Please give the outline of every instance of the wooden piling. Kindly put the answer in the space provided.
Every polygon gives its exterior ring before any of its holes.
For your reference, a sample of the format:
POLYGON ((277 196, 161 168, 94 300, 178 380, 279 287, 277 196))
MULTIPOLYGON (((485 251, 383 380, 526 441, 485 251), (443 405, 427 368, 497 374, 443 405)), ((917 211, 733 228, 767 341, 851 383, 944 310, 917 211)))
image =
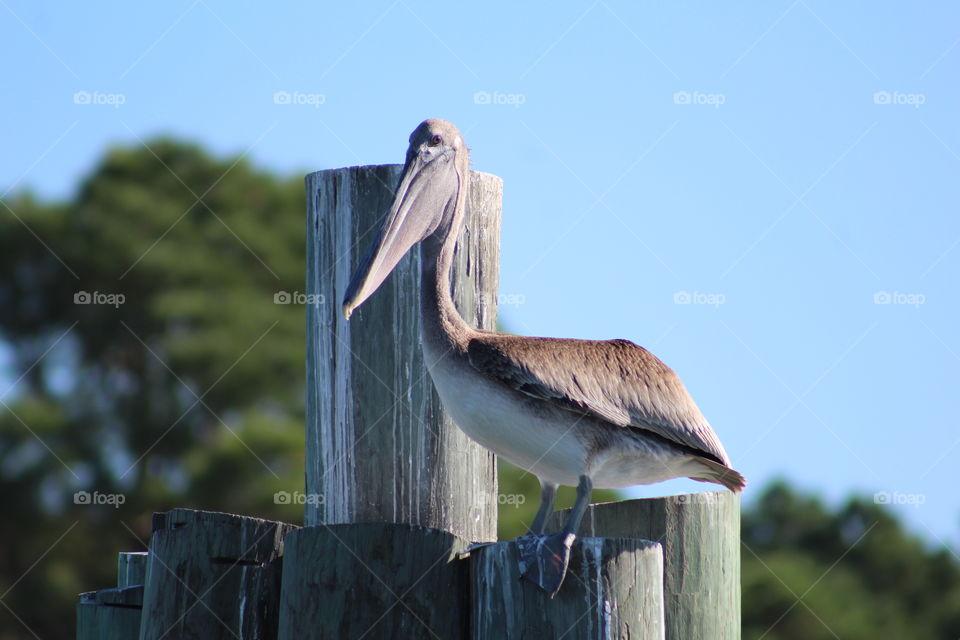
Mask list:
POLYGON ((141 619, 147 552, 120 552, 118 556, 117 587, 82 593, 77 604, 77 640, 100 640, 138 637, 141 619))
MULTIPOLYGON (((401 168, 398 164, 321 171, 307 175, 307 360, 306 525, 364 522, 408 523, 448 531, 471 541, 496 540, 496 474, 494 456, 460 431, 442 408, 423 359, 419 336, 420 249, 415 247, 377 292, 347 322, 341 314, 341 300, 354 270, 390 206, 401 168)), ((495 176, 471 171, 464 232, 459 239, 452 279, 454 301, 467 323, 485 329, 495 329, 502 180, 495 176)))
POLYGON ((148 552, 122 552, 118 554, 118 587, 125 587, 145 584, 146 569, 149 555, 148 552))
POLYGON ((514 541, 502 542, 475 550, 470 555, 472 597, 471 602, 471 639, 496 638, 506 640, 568 638, 587 639, 629 638, 633 640, 664 640, 664 606, 662 584, 662 549, 659 543, 631 538, 578 538, 572 547, 568 573, 558 594, 552 599, 538 587, 520 579, 517 546, 514 541))
MULTIPOLYGON (((662 544, 664 560, 663 587, 667 640, 687 640, 695 638, 709 638, 713 640, 740 640, 740 504, 738 495, 728 491, 718 491, 590 505, 584 517, 577 535, 617 537, 626 536, 645 538, 662 544)), ((548 524, 548 531, 559 531, 569 511, 555 512, 548 524)))
POLYGON ((296 527, 289 524, 230 514, 174 508, 171 512, 155 514, 143 599, 143 612, 139 638, 145 640, 197 638, 203 640, 219 638, 271 639, 276 638, 284 536, 296 527))
POLYGON ((468 638, 469 618, 469 570, 467 562, 455 559, 468 543, 447 532, 410 525, 387 523, 307 526, 288 535, 285 548, 279 635, 279 640, 363 638, 468 638))
POLYGON ((143 584, 131 587, 105 589, 80 594, 80 599, 76 607, 77 621, 77 640, 111 640, 125 638, 132 639, 138 637, 141 620, 143 592, 143 584))

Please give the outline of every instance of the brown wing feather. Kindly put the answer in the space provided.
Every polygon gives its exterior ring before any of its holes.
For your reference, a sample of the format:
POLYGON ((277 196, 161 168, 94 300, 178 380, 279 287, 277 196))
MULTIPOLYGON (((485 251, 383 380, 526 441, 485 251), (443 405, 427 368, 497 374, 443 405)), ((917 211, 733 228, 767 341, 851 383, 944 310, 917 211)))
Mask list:
POLYGON ((568 410, 589 414, 616 425, 646 430, 683 446, 691 448, 729 467, 729 460, 719 440, 676 374, 649 351, 627 340, 602 341, 525 337, 500 334, 489 334, 473 338, 467 346, 470 364, 479 371, 524 394, 547 401, 568 410))

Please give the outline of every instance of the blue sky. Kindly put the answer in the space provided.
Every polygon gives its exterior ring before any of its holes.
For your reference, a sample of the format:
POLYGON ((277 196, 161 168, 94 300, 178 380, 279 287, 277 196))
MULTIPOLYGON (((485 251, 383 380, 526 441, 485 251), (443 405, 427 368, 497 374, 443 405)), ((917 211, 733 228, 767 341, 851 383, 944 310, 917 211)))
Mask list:
MULTIPOLYGON (((109 143, 135 144, 161 132, 194 139, 220 153, 245 153, 256 163, 285 173, 402 161, 408 134, 424 117, 443 117, 458 124, 472 150, 473 167, 504 178, 501 281, 502 318, 515 332, 565 337, 628 338, 651 349, 679 373, 754 489, 781 475, 836 502, 851 491, 882 494, 929 541, 960 542, 960 500, 954 478, 960 438, 955 408, 960 367, 958 171, 960 167, 960 9, 949 3, 780 1, 761 3, 506 3, 395 2, 253 4, 198 0, 157 3, 62 3, 1 0, 0 10, 5 90, 0 121, 5 151, 0 157, 0 191, 28 188, 47 198, 67 197, 109 143)), ((640 496, 705 488, 689 480, 638 490, 640 496)))

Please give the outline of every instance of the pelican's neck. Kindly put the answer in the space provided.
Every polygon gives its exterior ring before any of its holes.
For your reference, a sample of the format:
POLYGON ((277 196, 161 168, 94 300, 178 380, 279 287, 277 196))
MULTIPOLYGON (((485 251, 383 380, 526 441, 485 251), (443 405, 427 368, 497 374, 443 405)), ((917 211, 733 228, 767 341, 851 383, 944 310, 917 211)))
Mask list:
POLYGON ((421 258, 423 262, 421 282, 421 333, 425 348, 441 349, 445 352, 451 348, 461 353, 466 350, 466 345, 471 330, 457 310, 452 299, 450 275, 452 268, 455 245, 463 222, 463 198, 458 198, 455 212, 446 230, 440 229, 423 241, 421 258))

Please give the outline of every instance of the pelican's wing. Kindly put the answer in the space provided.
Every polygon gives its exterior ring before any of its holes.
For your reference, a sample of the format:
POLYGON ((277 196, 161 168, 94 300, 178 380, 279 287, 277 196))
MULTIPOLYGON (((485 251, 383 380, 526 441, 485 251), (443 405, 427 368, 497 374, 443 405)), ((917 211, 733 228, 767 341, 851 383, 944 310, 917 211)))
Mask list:
POLYGON ((469 361, 475 369, 517 391, 568 410, 595 416, 615 425, 647 430, 729 466, 729 460, 719 440, 676 374, 649 351, 627 340, 600 341, 525 337, 489 333, 475 337, 468 344, 469 361))

